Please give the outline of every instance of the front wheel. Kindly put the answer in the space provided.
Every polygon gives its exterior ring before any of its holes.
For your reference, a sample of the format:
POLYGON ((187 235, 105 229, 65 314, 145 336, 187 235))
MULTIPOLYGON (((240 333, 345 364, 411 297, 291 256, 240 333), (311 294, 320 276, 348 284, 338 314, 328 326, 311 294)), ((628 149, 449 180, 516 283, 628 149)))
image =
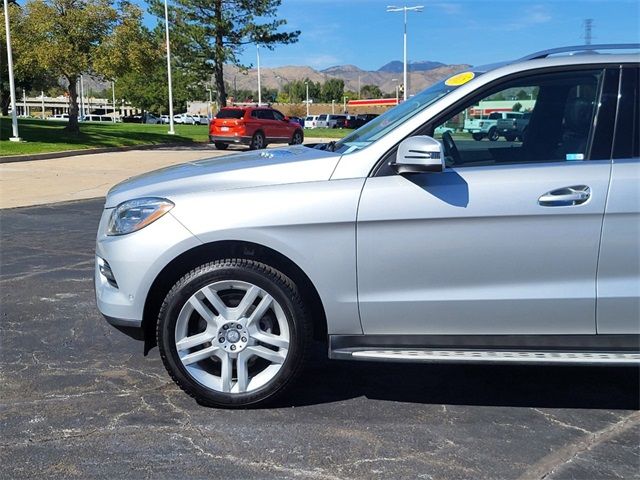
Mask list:
POLYGON ((297 145, 302 143, 303 141, 303 135, 302 131, 298 130, 296 130, 293 135, 291 140, 290 145, 297 145))
POLYGON ((157 329, 157 339, 164 365, 175 382, 187 393, 204 405, 222 407, 241 407, 254 406, 274 399, 287 389, 302 369, 311 339, 311 326, 296 286, 289 278, 266 264, 246 259, 225 259, 202 265, 181 278, 173 287, 165 299, 160 311, 157 329))
POLYGON ((499 138, 499 134, 496 127, 491 127, 488 132, 488 139, 491 141, 497 141, 499 138))

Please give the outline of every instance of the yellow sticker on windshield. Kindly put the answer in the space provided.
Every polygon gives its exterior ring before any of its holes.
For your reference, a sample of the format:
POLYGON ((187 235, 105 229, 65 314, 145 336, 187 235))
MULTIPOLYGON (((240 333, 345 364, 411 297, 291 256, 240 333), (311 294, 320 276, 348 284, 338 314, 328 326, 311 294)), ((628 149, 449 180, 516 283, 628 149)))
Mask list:
POLYGON ((445 85, 450 86, 459 86, 463 85, 473 79, 476 75, 472 72, 465 72, 454 75, 445 81, 445 85))

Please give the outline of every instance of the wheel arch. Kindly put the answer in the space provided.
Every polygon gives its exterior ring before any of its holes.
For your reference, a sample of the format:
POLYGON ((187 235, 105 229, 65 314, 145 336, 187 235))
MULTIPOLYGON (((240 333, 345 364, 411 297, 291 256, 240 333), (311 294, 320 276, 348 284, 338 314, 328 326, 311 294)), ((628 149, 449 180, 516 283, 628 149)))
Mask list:
POLYGON ((162 303, 168 292, 178 279, 201 264, 211 261, 226 258, 246 258, 262 262, 280 271, 291 279, 297 286, 312 318, 314 339, 326 341, 327 337, 327 322, 324 307, 317 290, 308 276, 297 264, 284 255, 266 246, 246 241, 218 241, 197 246, 184 252, 167 264, 156 277, 152 283, 146 298, 143 312, 142 327, 144 342, 144 355, 157 345, 155 335, 158 314, 162 303))

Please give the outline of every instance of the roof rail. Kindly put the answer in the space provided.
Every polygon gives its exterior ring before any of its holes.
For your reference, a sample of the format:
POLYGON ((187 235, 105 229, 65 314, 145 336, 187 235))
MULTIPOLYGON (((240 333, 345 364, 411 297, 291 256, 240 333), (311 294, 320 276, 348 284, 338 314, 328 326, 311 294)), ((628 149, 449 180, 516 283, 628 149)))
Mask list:
POLYGON ((625 50, 640 49, 640 44, 636 43, 631 43, 627 44, 600 44, 584 45, 561 47, 540 51, 520 58, 519 61, 524 61, 545 58, 551 55, 562 53, 581 52, 585 52, 599 50, 625 50))

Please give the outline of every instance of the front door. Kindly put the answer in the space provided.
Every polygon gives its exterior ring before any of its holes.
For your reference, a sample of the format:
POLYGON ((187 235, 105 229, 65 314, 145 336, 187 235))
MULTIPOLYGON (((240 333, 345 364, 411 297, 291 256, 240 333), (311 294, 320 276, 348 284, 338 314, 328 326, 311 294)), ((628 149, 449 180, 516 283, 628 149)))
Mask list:
POLYGON ((494 91, 472 106, 496 105, 494 98, 522 97, 518 109, 532 112, 524 141, 476 141, 458 132, 471 105, 427 128, 442 127, 448 166, 445 172, 400 175, 388 169, 366 180, 360 201, 357 224, 358 293, 362 325, 365 334, 595 334, 595 297, 597 258, 611 166, 608 156, 590 161, 594 119, 604 107, 597 104, 606 73, 600 70, 548 74, 517 80, 494 91))

